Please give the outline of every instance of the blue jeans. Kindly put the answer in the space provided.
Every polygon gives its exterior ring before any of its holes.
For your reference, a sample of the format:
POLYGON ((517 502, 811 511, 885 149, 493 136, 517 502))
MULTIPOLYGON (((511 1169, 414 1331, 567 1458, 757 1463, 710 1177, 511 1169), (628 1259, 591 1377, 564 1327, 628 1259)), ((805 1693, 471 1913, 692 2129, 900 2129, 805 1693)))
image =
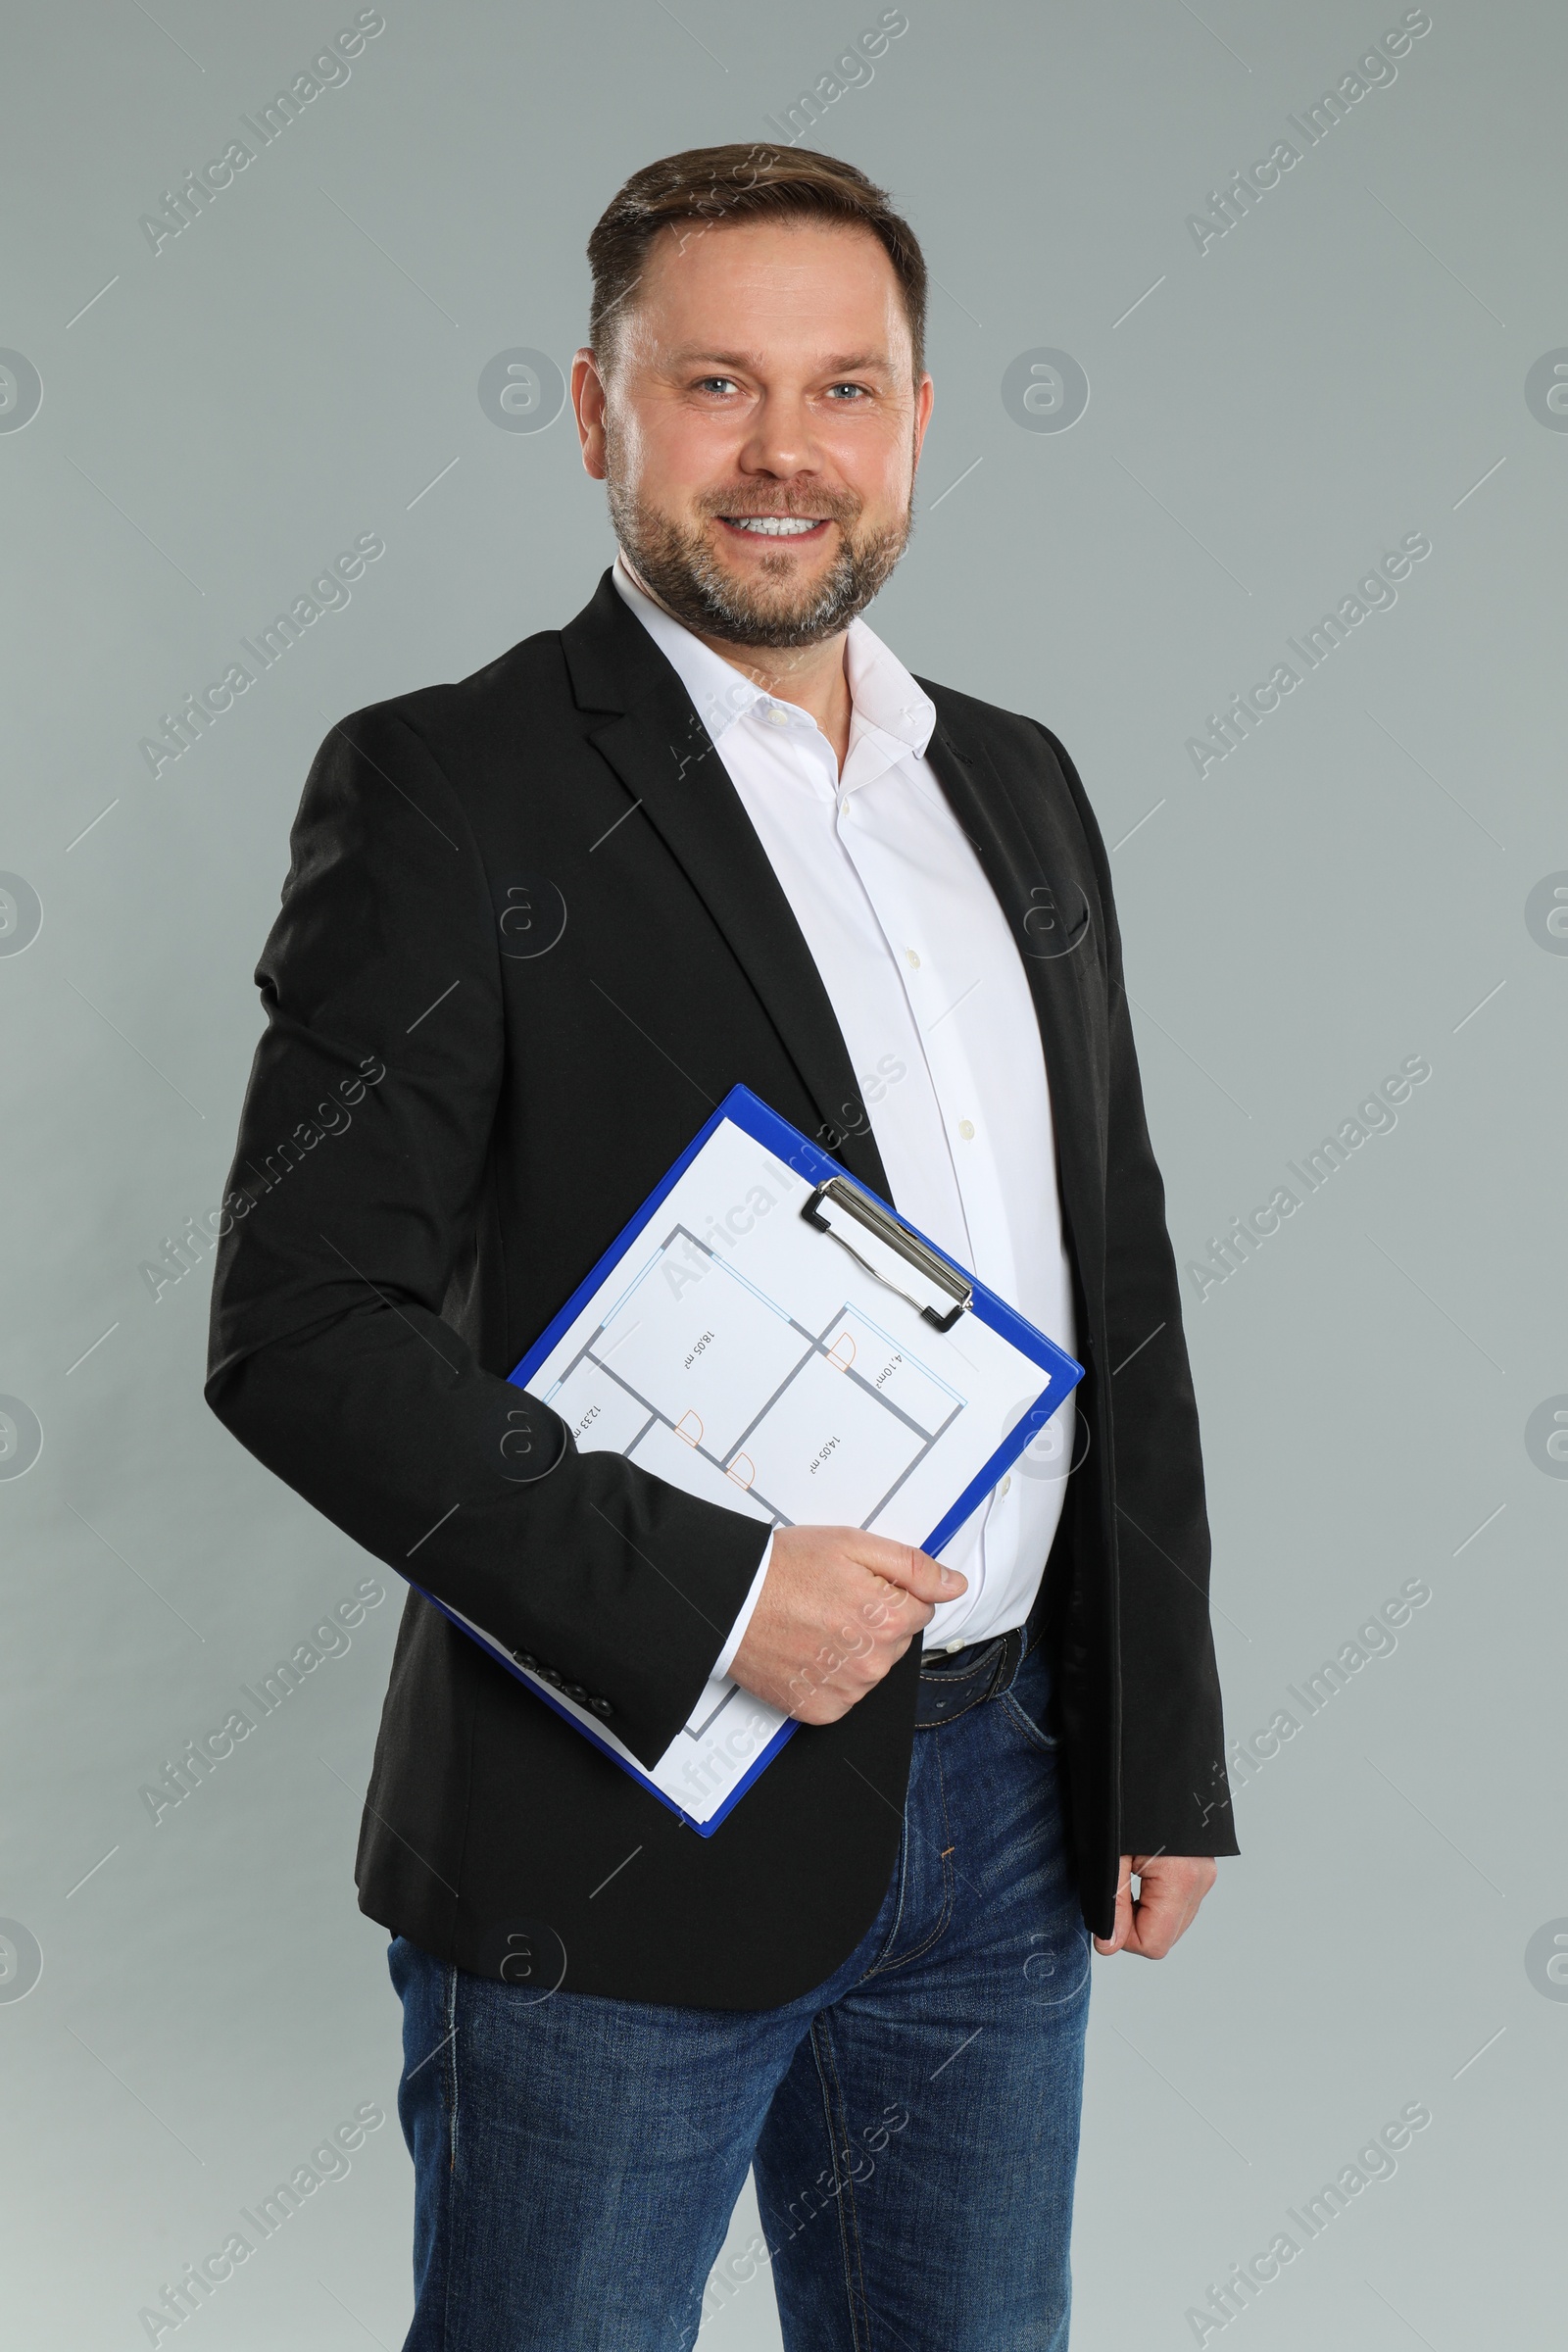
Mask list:
POLYGON ((388 1961, 404 2009, 405 2066, 398 2110, 416 2167, 415 2316, 403 2352, 688 2352, 705 2318, 763 2288, 752 2282, 770 2268, 788 2352, 1064 2352, 1068 2327, 1068 2253, 1089 1984, 1089 1941, 1066 1859, 1045 1653, 1037 1647, 989 1698, 985 1671, 957 1686, 932 1660, 921 1670, 921 1716, 938 1717, 915 1734, 899 1859, 873 1928, 830 1979, 794 2002, 760 2011, 714 2011, 531 1990, 460 1970, 396 1937, 388 1961), (705 2288, 751 2166, 763 2231, 705 2288))

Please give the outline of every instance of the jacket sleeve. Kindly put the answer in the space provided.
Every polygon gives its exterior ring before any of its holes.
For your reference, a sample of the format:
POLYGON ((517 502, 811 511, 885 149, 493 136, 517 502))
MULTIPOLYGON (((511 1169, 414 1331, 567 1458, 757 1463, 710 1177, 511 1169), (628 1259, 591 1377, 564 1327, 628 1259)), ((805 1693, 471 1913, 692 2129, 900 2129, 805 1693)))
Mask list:
POLYGON ((1117 1519, 1110 1555, 1117 1562, 1121 1692, 1120 1852, 1219 1856, 1238 1852, 1225 1761, 1221 1700, 1209 1615, 1210 1542, 1197 1407, 1183 1327, 1177 1267, 1165 1221, 1164 1189, 1149 1136, 1131 1023, 1108 860, 1098 824, 1073 763, 1057 739, 1042 726, 1069 785, 1093 858, 1105 932, 1109 1070, 1105 1148, 1105 1386, 1111 1431, 1117 1519))
POLYGON ((384 706, 333 728, 312 767, 294 826, 281 906, 256 970, 268 1022, 254 1058, 219 1231, 205 1396, 214 1412, 258 1459, 381 1562, 604 1705, 605 1724, 647 1765, 664 1750, 687 1718, 749 1589, 769 1533, 763 1522, 686 1494, 610 1451, 580 1452, 560 1417, 477 1360, 441 1310, 481 1201, 507 1048, 497 937, 482 861, 459 799, 417 733, 384 706))

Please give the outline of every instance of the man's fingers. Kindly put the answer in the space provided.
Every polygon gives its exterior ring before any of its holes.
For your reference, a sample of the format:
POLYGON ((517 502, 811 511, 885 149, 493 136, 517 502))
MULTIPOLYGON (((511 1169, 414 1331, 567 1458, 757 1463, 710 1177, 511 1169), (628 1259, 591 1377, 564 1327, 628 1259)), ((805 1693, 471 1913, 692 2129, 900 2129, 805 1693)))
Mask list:
POLYGON ((1156 1886, 1147 1894, 1142 1891, 1133 1913, 1126 1948, 1153 1960, 1167 1956, 1191 1921, 1185 1906, 1156 1886))
POLYGON ((755 1612, 729 1667, 732 1679, 806 1723, 835 1722, 883 1678, 929 1622, 936 1606, 965 1592, 968 1580, 916 1547, 849 1527, 804 1526, 776 1530, 772 1560, 755 1612))
POLYGON ((933 1606, 956 1597, 967 1589, 967 1579, 958 1571, 949 1569, 919 1548, 888 1540, 855 1534, 859 1537, 854 1548, 862 1566, 933 1606))
POLYGON ((1094 1936, 1095 1948, 1103 1955, 1110 1956, 1124 1948, 1128 1943, 1133 1932, 1133 1910, 1131 1890, 1131 1856, 1123 1855, 1120 1859, 1118 1883, 1112 1936, 1108 1938, 1094 1936))
MULTIPOLYGON (((1122 1858, 1124 1880, 1135 1871, 1140 1881, 1137 1904, 1130 1904, 1127 1931, 1120 1947, 1102 1945, 1102 1949, 1122 1948, 1155 1960, 1165 1958, 1187 1930, 1217 1874, 1213 1859, 1158 1855, 1122 1858)), ((1121 1907, 1118 1896, 1118 1928, 1121 1907)))
POLYGON ((1217 1878, 1217 1866, 1213 1858, 1173 1856, 1161 1853, 1145 1858, 1135 1857, 1141 1884, 1141 1910, 1145 1896, 1152 1896, 1154 1929, 1160 1939, 1160 1947, 1150 1956, 1162 1957, 1187 1931, 1217 1878))
POLYGON ((1134 1908, 1125 1947, 1141 1956, 1156 1959, 1166 1956, 1180 1931, 1172 1904, 1153 1895, 1142 1896, 1134 1908))

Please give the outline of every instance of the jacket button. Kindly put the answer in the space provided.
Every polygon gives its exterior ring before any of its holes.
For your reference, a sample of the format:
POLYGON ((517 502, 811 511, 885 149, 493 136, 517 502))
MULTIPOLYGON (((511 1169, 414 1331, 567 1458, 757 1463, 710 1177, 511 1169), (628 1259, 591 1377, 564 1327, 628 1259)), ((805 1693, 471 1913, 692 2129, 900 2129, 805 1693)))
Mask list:
POLYGON ((601 1696, 591 1698, 588 1702, 591 1710, 603 1718, 609 1718, 613 1712, 612 1703, 601 1696))
POLYGON ((584 1687, 574 1683, 568 1683, 561 1686, 564 1694, 580 1704, 586 1702, 589 1694, 584 1687))
POLYGON ((514 1663, 527 1670, 538 1671, 538 1661, 532 1654, 524 1650, 515 1650, 512 1653, 514 1663))

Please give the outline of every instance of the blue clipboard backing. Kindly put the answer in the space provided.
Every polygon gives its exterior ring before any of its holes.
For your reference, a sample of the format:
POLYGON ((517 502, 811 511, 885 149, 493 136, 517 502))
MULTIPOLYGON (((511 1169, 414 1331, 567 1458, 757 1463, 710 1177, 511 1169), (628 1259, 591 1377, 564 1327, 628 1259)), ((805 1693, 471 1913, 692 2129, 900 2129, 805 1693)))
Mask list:
MULTIPOLYGON (((933 1553, 958 1530, 1084 1377, 1084 1369, 879 1196, 740 1082, 729 1092, 509 1375, 511 1384, 523 1388, 658 1211, 720 1125, 730 1121, 813 1186, 832 1178, 847 1179, 883 1207, 972 1287, 971 1311, 1046 1373, 1048 1383, 919 1547, 933 1553)), ((777 1732, 709 1819, 701 1823, 648 1781, 637 1784, 704 1837, 710 1836, 800 1726, 791 1718, 777 1732)), ((514 1662, 504 1648, 425 1592, 452 1622, 480 1642, 501 1665, 624 1771, 625 1760, 514 1662)))

